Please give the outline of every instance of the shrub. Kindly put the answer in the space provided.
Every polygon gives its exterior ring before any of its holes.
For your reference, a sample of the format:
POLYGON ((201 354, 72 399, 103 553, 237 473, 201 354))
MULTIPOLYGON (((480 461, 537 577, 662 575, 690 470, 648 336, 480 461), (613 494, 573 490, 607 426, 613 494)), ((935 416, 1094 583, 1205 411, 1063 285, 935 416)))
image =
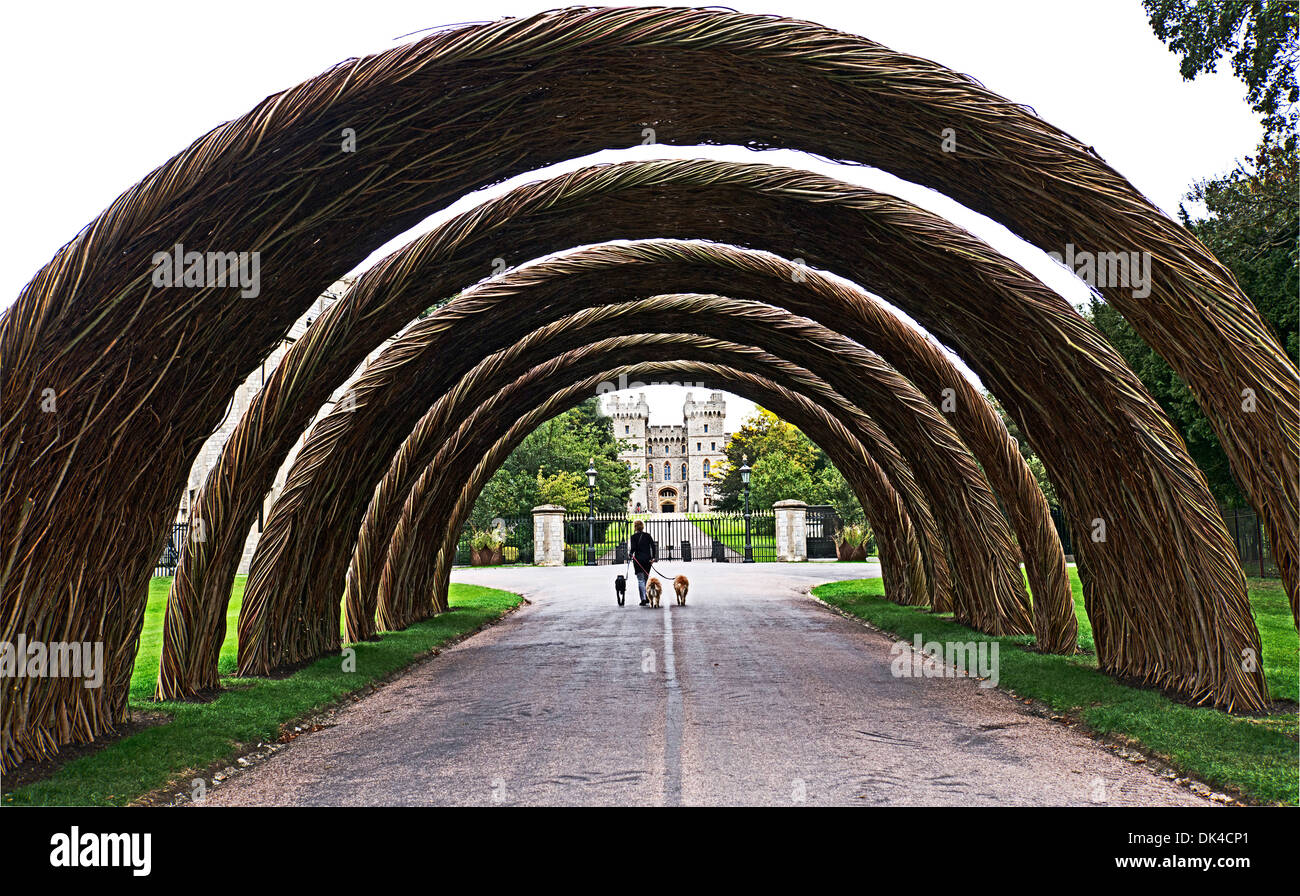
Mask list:
POLYGON ((850 547, 855 548, 862 546, 867 540, 869 536, 869 528, 860 524, 846 524, 834 534, 834 539, 837 544, 846 544, 850 547))
POLYGON ((512 530, 508 528, 491 528, 483 530, 473 529, 470 540, 470 547, 476 550, 501 548, 512 530))

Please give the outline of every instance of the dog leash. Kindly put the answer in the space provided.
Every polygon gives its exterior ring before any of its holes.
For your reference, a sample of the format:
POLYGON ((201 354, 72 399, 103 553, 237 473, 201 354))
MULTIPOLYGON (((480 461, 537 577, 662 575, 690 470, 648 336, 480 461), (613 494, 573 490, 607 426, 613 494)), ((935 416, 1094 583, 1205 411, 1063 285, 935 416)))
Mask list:
MULTIPOLYGON (((671 580, 675 578, 675 575, 663 572, 657 561, 652 561, 650 568, 646 572, 647 579, 653 574, 657 574, 666 579, 671 580)), ((637 563, 638 569, 640 569, 639 563, 637 563)), ((629 561, 629 567, 631 562, 631 557, 629 561)))
POLYGON ((659 568, 658 563, 652 561, 651 568, 651 572, 657 572, 666 579, 672 579, 676 577, 664 572, 659 568))
MULTIPOLYGON (((646 571, 647 579, 655 572, 667 579, 673 579, 675 577, 662 571, 659 567, 657 557, 656 560, 652 560, 650 566, 646 571)), ((627 569, 629 570, 635 559, 634 555, 629 552, 627 569)), ((640 569, 640 564, 637 562, 638 569, 640 569)))

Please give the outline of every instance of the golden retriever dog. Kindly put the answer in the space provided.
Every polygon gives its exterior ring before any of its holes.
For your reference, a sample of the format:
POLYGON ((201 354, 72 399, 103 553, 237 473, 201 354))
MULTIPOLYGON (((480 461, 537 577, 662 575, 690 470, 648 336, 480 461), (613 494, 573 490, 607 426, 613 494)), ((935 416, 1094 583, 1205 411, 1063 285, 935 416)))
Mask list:
POLYGON ((652 577, 647 581, 646 592, 649 605, 653 608, 659 608, 662 591, 662 585, 660 581, 657 577, 652 577))
POLYGON ((678 606, 685 606, 687 593, 689 588, 689 581, 687 577, 683 575, 677 575, 674 580, 673 585, 677 600, 678 606))

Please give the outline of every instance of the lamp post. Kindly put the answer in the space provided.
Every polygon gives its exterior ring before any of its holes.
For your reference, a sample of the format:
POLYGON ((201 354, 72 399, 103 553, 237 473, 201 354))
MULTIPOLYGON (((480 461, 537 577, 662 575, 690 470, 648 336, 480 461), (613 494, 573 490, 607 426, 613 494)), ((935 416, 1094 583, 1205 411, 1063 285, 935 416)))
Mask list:
POLYGON ((750 483, 751 469, 748 465, 746 455, 742 454, 742 464, 740 471, 745 493, 745 507, 744 511, 745 529, 745 537, 743 563, 754 563, 751 538, 750 491, 750 483))
POLYGON ((594 545, 594 497, 597 473, 594 467, 594 457, 589 460, 589 467, 586 471, 589 489, 589 540, 587 549, 585 565, 590 566, 596 566, 596 559, 594 545))

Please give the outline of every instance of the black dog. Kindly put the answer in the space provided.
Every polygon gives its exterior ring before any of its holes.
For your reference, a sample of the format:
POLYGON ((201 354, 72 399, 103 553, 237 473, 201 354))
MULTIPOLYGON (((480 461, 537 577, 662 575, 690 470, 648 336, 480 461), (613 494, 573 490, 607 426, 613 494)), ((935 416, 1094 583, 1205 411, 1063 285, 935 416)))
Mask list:
POLYGON ((626 587, 626 576, 619 574, 615 580, 616 596, 618 605, 623 606, 625 601, 626 587))

